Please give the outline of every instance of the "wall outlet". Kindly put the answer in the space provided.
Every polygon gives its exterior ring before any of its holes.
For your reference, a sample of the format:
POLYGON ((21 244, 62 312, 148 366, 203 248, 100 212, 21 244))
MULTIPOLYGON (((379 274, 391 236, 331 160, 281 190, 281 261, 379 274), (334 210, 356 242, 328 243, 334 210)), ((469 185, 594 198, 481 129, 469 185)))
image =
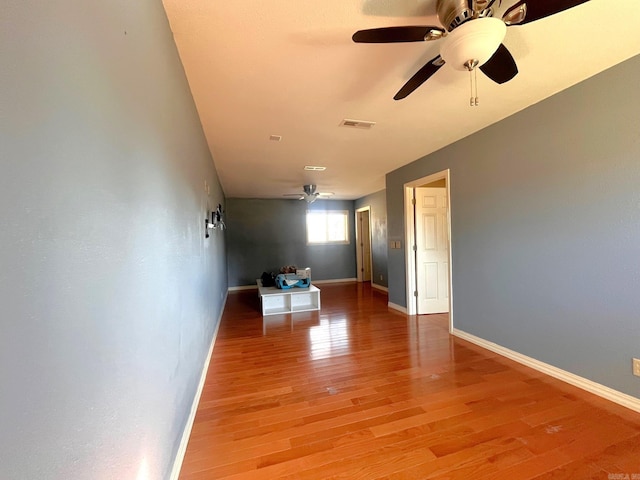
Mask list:
POLYGON ((633 359, 633 374, 640 377, 640 359, 634 358, 633 359))
POLYGON ((383 281, 383 276, 381 273, 380 277, 380 281, 383 281))

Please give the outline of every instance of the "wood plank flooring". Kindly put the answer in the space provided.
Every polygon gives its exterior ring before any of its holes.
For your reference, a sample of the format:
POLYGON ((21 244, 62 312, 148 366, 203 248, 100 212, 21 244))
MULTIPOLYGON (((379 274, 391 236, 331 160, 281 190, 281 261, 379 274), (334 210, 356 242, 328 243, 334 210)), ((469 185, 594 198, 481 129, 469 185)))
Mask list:
POLYGON ((640 479, 640 415, 449 335, 447 315, 407 316, 388 309, 386 295, 365 284, 322 285, 322 311, 265 317, 264 329, 256 291, 235 292, 229 295, 181 473, 181 480, 223 479, 536 479, 640 479))

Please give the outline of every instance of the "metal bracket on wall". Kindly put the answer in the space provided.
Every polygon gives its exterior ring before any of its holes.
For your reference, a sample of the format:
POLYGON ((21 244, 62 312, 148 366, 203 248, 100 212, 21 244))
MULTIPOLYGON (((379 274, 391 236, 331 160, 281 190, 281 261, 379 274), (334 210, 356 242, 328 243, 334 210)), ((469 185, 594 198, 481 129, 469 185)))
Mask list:
POLYGON ((226 229, 226 225, 223 219, 224 212, 221 204, 219 204, 214 212, 213 209, 210 213, 211 218, 205 218, 205 238, 209 238, 209 234, 208 230, 213 229, 217 229, 222 230, 226 229))

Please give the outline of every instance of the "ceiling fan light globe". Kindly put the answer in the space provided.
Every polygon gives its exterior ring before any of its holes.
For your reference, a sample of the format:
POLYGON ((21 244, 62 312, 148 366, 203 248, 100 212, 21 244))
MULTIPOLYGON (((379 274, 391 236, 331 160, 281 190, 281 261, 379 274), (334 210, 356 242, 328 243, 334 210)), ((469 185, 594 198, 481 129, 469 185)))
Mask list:
POLYGON ((477 61, 479 67, 488 61, 498 48, 502 42, 506 33, 506 25, 502 20, 490 17, 484 17, 467 21, 453 30, 443 39, 440 54, 447 64, 458 70, 468 70, 467 65, 470 60, 477 61))

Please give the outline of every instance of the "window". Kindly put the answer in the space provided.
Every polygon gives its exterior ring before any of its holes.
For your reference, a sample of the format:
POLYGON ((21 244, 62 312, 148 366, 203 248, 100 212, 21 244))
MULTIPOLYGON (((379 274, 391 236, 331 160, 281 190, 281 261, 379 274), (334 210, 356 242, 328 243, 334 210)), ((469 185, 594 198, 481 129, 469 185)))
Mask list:
POLYGON ((340 243, 345 244, 349 243, 348 226, 348 211, 313 211, 309 210, 306 215, 307 223, 307 242, 310 244, 323 244, 340 243))

